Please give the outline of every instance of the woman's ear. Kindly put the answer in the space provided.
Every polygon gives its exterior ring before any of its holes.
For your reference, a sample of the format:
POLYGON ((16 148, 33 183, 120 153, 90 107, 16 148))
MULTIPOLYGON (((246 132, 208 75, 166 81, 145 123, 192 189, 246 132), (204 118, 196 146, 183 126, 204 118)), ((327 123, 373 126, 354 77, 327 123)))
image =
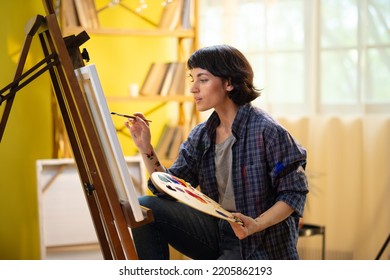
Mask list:
POLYGON ((230 78, 226 80, 225 81, 225 89, 228 91, 232 91, 234 88, 233 83, 232 85, 231 80, 230 78))

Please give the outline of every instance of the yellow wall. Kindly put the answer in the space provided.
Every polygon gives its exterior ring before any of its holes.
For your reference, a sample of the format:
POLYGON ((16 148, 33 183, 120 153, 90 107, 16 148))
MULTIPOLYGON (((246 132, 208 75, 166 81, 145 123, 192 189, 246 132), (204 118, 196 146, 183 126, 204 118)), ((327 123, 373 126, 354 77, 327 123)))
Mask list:
MULTIPOLYGON (((36 183, 36 174, 35 163, 37 159, 50 158, 52 154, 52 147, 51 110, 50 106, 51 90, 49 75, 46 73, 18 92, 14 103, 0 147, 0 259, 40 259, 39 228, 36 183)), ((82 47, 86 47, 89 52, 91 59, 90 63, 96 64, 103 88, 107 96, 114 95, 126 96, 128 92, 128 84, 133 83, 141 84, 151 61, 167 61, 176 59, 176 49, 175 40, 166 38, 120 37, 90 34, 92 38, 82 47)), ((28 20, 38 14, 45 15, 42 2, 38 0, 31 1, 19 0, 1 2, 0 15, 1 22, 0 27, 0 89, 12 81, 24 39, 24 28, 28 20)), ((156 104, 150 104, 134 102, 110 103, 110 109, 126 113, 131 113, 135 111, 147 111, 156 104)), ((155 136, 159 133, 169 114, 169 106, 149 116, 153 120, 152 131, 155 136)), ((121 24, 122 20, 131 21, 130 16, 122 11, 116 14, 111 11, 106 11, 102 17, 103 23, 121 24)), ((42 53, 38 38, 35 39, 27 61, 26 69, 36 64, 42 57, 42 53)), ((135 149, 131 142, 130 138, 120 136, 122 147, 126 156, 134 153, 135 149)), ((152 11, 151 16, 156 16, 160 10, 150 7, 152 11)), ((123 123, 124 119, 115 119, 115 123, 119 126, 123 123)), ((6 104, 1 104, 0 111, 1 116, 6 104)), ((156 144, 157 136, 152 140, 156 144)), ((98 4, 107 2, 98 1, 98 4)))
MULTIPOLYGON (((39 258, 39 233, 36 197, 35 168, 36 159, 49 157, 51 153, 50 108, 50 86, 48 76, 46 75, 31 83, 28 87, 21 90, 16 96, 3 138, 0 145, 0 259, 34 259, 39 258)), ((31 1, 15 0, 15 1, 2 1, 0 12, 0 59, 1 63, 0 78, 0 87, 2 88, 12 81, 19 55, 24 39, 24 27, 27 21, 37 14, 43 14, 44 10, 41 1, 31 1)), ((42 58, 38 42, 34 42, 25 68, 29 68, 42 58)), ((0 110, 2 113, 6 104, 1 104, 0 110)))

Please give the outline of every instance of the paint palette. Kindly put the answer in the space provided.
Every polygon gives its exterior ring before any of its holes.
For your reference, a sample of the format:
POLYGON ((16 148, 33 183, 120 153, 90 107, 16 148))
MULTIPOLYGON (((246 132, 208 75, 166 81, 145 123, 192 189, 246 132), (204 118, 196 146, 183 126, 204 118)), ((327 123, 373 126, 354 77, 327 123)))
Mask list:
POLYGON ((167 173, 163 172, 155 172, 151 174, 151 179, 156 188, 183 203, 191 207, 210 215, 229 221, 236 222, 242 225, 242 222, 236 218, 228 211, 224 209, 216 202, 193 187, 188 183, 184 180, 167 173))

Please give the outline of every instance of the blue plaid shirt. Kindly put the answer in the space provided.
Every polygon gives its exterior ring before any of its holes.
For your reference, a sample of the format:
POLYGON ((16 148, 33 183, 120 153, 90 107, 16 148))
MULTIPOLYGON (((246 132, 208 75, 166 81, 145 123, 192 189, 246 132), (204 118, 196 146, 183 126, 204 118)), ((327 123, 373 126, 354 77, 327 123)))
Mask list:
MULTIPOLYGON (((306 163, 306 152, 292 137, 286 130, 262 110, 248 104, 240 107, 232 126, 232 132, 237 141, 232 148, 233 164, 232 168, 233 176, 233 185, 237 210, 245 215, 255 218, 268 209, 278 201, 283 201, 292 207, 295 211, 290 217, 280 223, 241 240, 242 255, 244 259, 299 259, 296 247, 298 236, 298 227, 299 217, 302 215, 308 190, 306 177, 304 171, 306 163)), ((214 112, 207 121, 196 126, 191 132, 187 140, 182 144, 178 158, 168 171, 170 173, 187 181, 193 186, 200 186, 202 192, 218 202, 218 192, 215 174, 215 139, 216 129, 219 124, 218 115, 214 112)))

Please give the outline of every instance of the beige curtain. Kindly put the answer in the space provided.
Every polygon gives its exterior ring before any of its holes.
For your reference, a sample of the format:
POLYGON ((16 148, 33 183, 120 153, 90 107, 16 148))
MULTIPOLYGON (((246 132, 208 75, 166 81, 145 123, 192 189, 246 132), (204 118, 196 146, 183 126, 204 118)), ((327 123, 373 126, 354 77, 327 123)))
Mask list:
MULTIPOLYGON (((308 155, 307 173, 309 178, 310 192, 304 216, 304 222, 326 226, 326 259, 374 259, 390 232, 390 115, 373 115, 371 116, 339 117, 325 116, 309 117, 293 119, 278 118, 279 122, 288 129, 295 138, 307 149, 308 155)), ((304 246, 318 248, 322 243, 314 239, 310 241, 305 241, 304 246)), ((386 255, 382 258, 389 258, 390 250, 386 250, 386 255)))

